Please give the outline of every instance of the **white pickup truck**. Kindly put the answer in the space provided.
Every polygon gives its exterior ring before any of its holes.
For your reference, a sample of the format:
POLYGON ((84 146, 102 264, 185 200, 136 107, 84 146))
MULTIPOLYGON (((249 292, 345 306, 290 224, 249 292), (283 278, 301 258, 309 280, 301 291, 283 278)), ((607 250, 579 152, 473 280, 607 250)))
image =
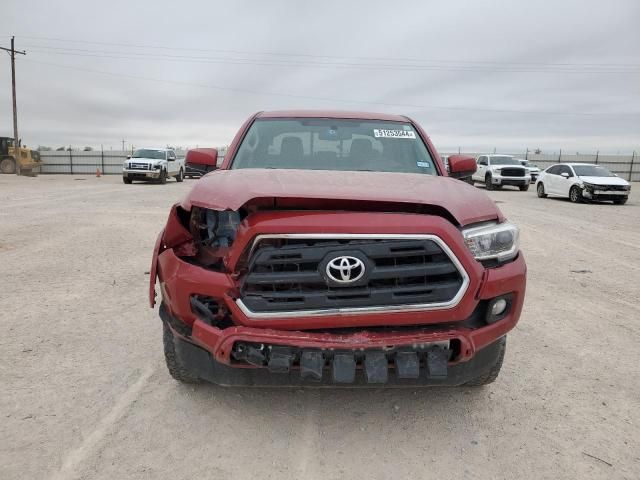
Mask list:
POLYGON ((166 183, 168 177, 174 177, 177 182, 182 182, 184 178, 185 167, 184 166, 184 159, 178 159, 175 150, 168 148, 143 148, 134 151, 132 155, 123 163, 123 182, 130 185, 134 180, 149 181, 156 181, 162 184, 166 183))
POLYGON ((487 190, 492 190, 506 186, 516 186, 522 191, 527 191, 531 180, 531 176, 529 170, 523 166, 518 160, 508 155, 497 155, 482 155, 477 158, 477 169, 471 178, 473 182, 477 182, 484 183, 487 190))

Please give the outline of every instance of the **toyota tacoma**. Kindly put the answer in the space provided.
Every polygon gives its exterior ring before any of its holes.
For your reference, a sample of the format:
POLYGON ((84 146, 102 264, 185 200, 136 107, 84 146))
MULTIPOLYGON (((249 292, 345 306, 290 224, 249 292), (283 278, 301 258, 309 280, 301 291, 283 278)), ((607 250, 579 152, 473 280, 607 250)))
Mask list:
MULTIPOLYGON (((456 155, 449 156, 449 174, 424 129, 407 117, 383 114, 313 111, 256 113, 241 127, 219 168, 205 175, 180 202, 174 205, 154 247, 149 295, 152 308, 156 302, 156 278, 161 292, 159 311, 163 326, 164 351, 169 373, 180 382, 208 381, 222 385, 326 385, 345 386, 484 385, 496 380, 505 355, 506 335, 519 320, 525 295, 526 265, 519 247, 519 233, 485 193, 455 179, 469 177, 476 169, 475 158, 456 155)), ((206 149, 200 157, 218 155, 214 149, 206 149)), ((216 157, 203 163, 216 165, 216 157)))

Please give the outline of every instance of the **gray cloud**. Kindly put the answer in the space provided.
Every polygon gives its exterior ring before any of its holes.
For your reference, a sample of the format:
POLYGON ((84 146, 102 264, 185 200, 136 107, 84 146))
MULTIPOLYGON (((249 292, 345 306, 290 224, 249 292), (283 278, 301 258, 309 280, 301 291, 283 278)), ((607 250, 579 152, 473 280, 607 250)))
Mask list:
MULTIPOLYGON (((112 2, 94 5, 76 0, 61 2, 5 0, 0 21, 0 44, 7 46, 11 33, 17 36, 18 47, 28 50, 27 58, 18 58, 20 134, 28 145, 118 146, 122 137, 133 144, 227 145, 243 120, 255 110, 317 108, 368 110, 408 114, 424 125, 439 149, 516 149, 632 151, 640 149, 640 63, 638 59, 640 4, 633 0, 606 3, 574 0, 562 2, 497 1, 421 2, 333 1, 311 2, 278 1, 196 2, 112 2), (139 46, 172 47, 176 49, 144 48, 139 46), (76 42, 51 41, 73 38, 76 42)), ((0 65, 0 135, 11 133, 9 61, 5 57, 0 65)))

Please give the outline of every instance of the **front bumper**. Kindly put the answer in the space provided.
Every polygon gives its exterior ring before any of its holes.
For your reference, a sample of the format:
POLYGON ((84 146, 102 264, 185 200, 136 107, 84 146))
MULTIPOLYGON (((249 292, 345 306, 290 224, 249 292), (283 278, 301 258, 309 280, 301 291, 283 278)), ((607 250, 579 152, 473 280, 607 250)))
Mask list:
POLYGON ((614 201, 627 199, 629 195, 630 191, 612 191, 592 190, 587 188, 583 188, 582 194, 584 198, 592 200, 601 201, 614 201))
POLYGON ((519 177, 510 177, 493 174, 491 178, 494 185, 517 186, 529 185, 531 182, 531 176, 519 177))
POLYGON ((155 170, 138 170, 124 169, 123 172, 123 177, 131 179, 158 179, 160 176, 161 169, 155 170))
POLYGON ((175 335, 174 340, 175 352, 181 364, 201 379, 223 386, 304 386, 359 387, 363 386, 378 387, 383 383, 385 387, 450 386, 462 385, 488 372, 500 357, 505 337, 499 338, 480 350, 468 361, 447 365, 444 370, 439 367, 435 370, 424 364, 417 371, 417 375, 407 379, 401 375, 396 363, 383 364, 377 371, 377 378, 372 379, 363 365, 355 369, 352 377, 346 382, 337 377, 331 361, 323 367, 320 378, 305 376, 304 369, 299 366, 281 372, 273 373, 267 368, 250 368, 235 367, 221 362, 208 350, 175 335))

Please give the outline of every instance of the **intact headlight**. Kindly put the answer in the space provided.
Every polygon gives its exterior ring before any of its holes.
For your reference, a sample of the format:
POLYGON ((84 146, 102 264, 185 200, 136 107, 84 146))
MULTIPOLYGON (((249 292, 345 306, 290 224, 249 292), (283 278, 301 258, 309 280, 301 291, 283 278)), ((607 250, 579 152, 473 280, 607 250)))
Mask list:
POLYGON ((515 258, 519 249, 519 230, 517 226, 508 222, 498 224, 493 224, 469 228, 462 231, 467 246, 477 260, 491 260, 506 261, 515 258))

